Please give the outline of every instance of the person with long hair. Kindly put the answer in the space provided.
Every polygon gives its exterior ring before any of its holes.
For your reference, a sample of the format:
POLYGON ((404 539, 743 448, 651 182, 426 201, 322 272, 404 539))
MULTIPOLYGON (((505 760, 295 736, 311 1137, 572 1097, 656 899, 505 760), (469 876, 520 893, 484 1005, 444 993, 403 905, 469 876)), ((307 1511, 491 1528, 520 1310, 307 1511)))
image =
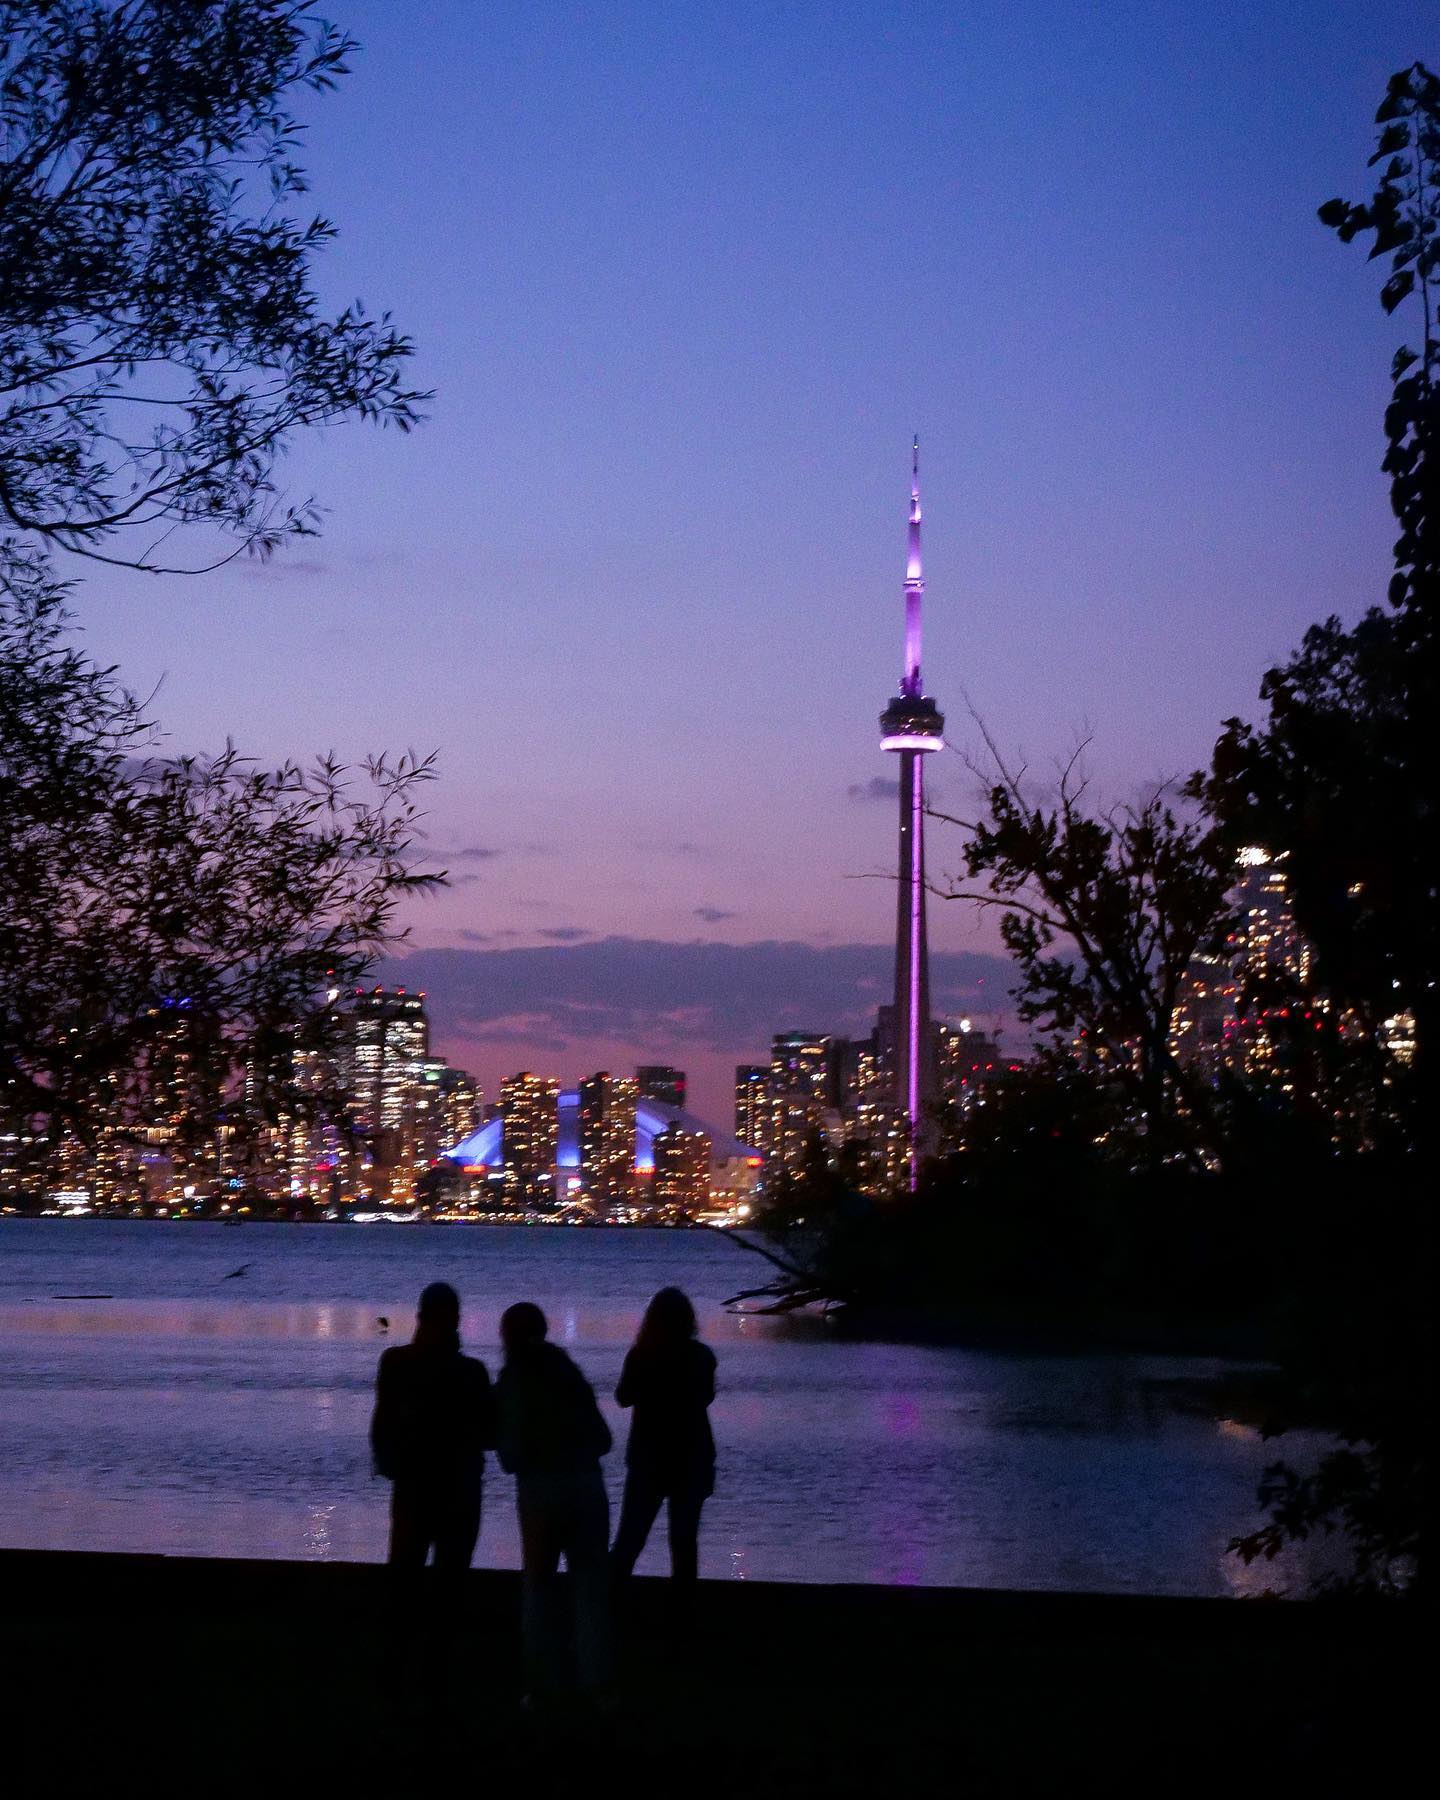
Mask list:
POLYGON ((672 1615, 679 1626, 689 1625, 698 1573, 698 1533, 703 1504, 714 1491, 715 1445, 707 1411, 715 1395, 716 1357, 698 1338, 696 1316, 689 1298, 677 1287, 665 1287, 651 1299, 632 1348, 627 1352, 616 1394, 617 1404, 634 1412, 626 1452, 626 1476, 620 1521, 611 1555, 612 1571, 622 1584, 631 1574, 662 1506, 668 1502, 668 1530, 672 1580, 672 1615))

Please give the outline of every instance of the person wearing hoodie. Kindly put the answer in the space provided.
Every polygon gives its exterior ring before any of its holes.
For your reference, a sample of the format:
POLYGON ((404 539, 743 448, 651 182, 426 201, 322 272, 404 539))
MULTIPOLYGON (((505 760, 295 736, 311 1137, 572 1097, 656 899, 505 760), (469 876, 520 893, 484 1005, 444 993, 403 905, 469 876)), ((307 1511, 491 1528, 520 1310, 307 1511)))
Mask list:
POLYGON ((541 1703, 563 1685, 567 1654, 558 1587, 559 1562, 564 1557, 574 1600, 574 1667, 579 1686, 593 1698, 603 1698, 611 1679, 608 1542, 610 1512, 599 1459, 611 1449, 611 1435, 583 1373, 563 1350, 547 1340, 548 1324, 539 1306, 523 1301, 508 1308, 499 1322, 506 1361, 496 1384, 498 1455, 503 1468, 514 1475, 522 1551, 523 1629, 526 1688, 531 1704, 541 1703))
POLYGON ((493 1445, 495 1427, 492 1388, 485 1364, 460 1352, 460 1298, 448 1283, 434 1282, 420 1296, 414 1340, 385 1350, 379 1364, 370 1438, 376 1469, 392 1483, 389 1563, 401 1569, 420 1569, 433 1551, 435 1569, 460 1574, 470 1566, 480 1527, 485 1450, 493 1445))

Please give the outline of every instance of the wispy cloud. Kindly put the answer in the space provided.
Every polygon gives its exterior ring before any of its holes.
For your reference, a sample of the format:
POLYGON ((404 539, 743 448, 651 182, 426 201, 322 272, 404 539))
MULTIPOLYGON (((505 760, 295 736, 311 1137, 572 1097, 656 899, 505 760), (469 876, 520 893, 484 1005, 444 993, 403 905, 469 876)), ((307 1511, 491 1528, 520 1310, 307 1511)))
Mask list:
MULTIPOLYGON (((527 1042, 561 1045, 576 1040, 650 1041, 663 1020, 667 1040, 740 1055, 763 1047, 775 1031, 797 1026, 860 1035, 872 1028, 877 1001, 888 994, 893 951, 885 944, 814 945, 783 941, 738 944, 695 942, 683 944, 613 936, 589 942, 563 940, 528 946, 480 946, 480 934, 462 933, 467 947, 420 950, 391 962, 379 978, 427 989, 440 1031, 475 1040, 499 1032, 527 1042)), ((1005 958, 981 953, 934 952, 931 963, 932 1003, 938 1015, 1004 1009, 1014 970, 1005 958)))
POLYGON ((701 906, 694 909, 694 916, 707 923, 713 924, 736 917, 736 913, 730 910, 709 906, 701 906))
POLYGON ((673 856, 684 858, 700 858, 709 854, 701 845, 689 840, 650 840, 641 842, 635 847, 642 853, 648 855, 673 856))
POLYGON ((850 784, 846 789, 846 797, 853 802, 895 802, 898 792, 897 779, 891 776, 874 776, 866 782, 850 784))
POLYGON ((291 559, 280 555, 262 561, 258 558, 246 559, 235 571, 247 580, 267 582, 283 581, 288 578, 309 579, 329 573, 331 564, 323 561, 311 559, 291 559))

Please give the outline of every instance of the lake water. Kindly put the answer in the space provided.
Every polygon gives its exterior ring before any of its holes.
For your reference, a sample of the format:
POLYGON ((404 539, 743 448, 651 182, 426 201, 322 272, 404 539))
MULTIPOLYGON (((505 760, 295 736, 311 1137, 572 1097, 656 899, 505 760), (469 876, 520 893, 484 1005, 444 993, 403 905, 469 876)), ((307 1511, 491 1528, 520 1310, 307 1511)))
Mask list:
MULTIPOLYGON (((0 1220, 0 1542, 8 1546, 375 1560, 385 1555, 388 1488, 372 1474, 366 1436, 376 1358, 386 1343, 408 1338, 420 1287, 442 1277, 462 1293, 466 1347, 497 1368, 497 1316, 513 1299, 536 1299, 597 1389, 618 1441, 606 1473, 618 1501, 626 1420, 609 1398, 641 1310, 652 1291, 672 1281, 689 1291, 719 1362, 717 1491, 704 1516, 701 1574, 714 1577, 1225 1595, 1275 1581, 1224 1554, 1230 1536, 1255 1524, 1255 1481, 1275 1450, 1243 1426, 1175 1411, 1164 1384, 1219 1368, 1208 1359, 1112 1355, 1064 1358, 835 1340, 821 1325, 735 1318, 721 1303, 764 1275, 764 1265, 713 1232, 422 1226, 338 1227, 0 1220)), ((519 1566, 510 1481, 492 1468, 477 1564, 519 1566)), ((640 1570, 664 1568, 663 1531, 658 1531, 640 1570)))

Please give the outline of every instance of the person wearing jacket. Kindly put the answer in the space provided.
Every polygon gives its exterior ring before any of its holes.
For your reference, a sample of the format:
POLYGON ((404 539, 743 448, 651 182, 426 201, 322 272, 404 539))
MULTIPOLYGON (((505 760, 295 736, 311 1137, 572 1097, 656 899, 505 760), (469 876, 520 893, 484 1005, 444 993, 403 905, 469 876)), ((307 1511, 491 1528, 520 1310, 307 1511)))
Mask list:
POLYGON ((499 1322, 506 1360, 496 1385, 499 1460, 514 1477, 522 1548, 523 1635, 526 1688, 532 1703, 542 1702, 563 1685, 567 1651, 559 1606, 558 1567, 564 1556, 574 1599, 574 1664, 579 1686, 593 1697, 602 1698, 612 1678, 607 1544, 610 1512, 599 1459, 611 1449, 611 1435, 583 1373, 563 1350, 548 1341, 546 1316, 534 1303, 520 1302, 507 1309, 499 1322))
POLYGON ((460 1352, 460 1298, 449 1284, 435 1281, 421 1293, 413 1342, 388 1348, 380 1358, 370 1436, 376 1468, 392 1485, 389 1562, 403 1569, 420 1569, 433 1551, 435 1568, 455 1574, 469 1568, 480 1528, 485 1450, 493 1445, 495 1425, 491 1384, 485 1364, 460 1352))
POLYGON ((662 1504, 668 1503, 668 1532, 672 1579, 672 1616, 678 1626, 690 1623, 698 1571, 698 1531, 703 1503, 714 1491, 715 1447, 707 1411, 715 1395, 716 1357, 698 1338, 694 1309, 683 1291, 669 1286, 654 1295, 624 1364, 615 1399, 621 1407, 634 1409, 626 1454, 627 1471, 620 1521, 612 1553, 613 1573, 622 1584, 632 1573, 662 1504))

